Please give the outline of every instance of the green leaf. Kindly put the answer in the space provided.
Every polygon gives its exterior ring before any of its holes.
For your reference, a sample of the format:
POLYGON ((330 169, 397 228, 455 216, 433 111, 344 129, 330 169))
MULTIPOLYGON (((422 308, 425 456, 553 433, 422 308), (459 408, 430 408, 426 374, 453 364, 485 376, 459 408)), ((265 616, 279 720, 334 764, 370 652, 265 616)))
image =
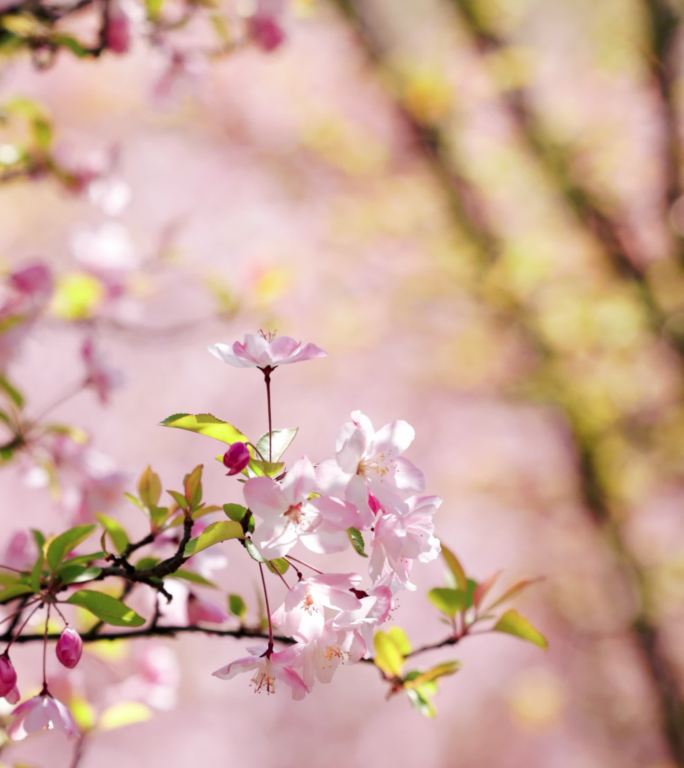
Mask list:
POLYGON ((183 509, 187 508, 188 503, 184 495, 176 491, 171 490, 167 490, 167 493, 172 496, 179 508, 183 509))
POLYGON ((91 613, 101 620, 114 626, 135 627, 142 626, 146 620, 120 600, 104 593, 91 590, 81 590, 72 594, 66 602, 83 608, 91 613))
POLYGON ((228 607, 230 612, 235 616, 241 619, 246 614, 247 608, 245 602, 241 596, 233 593, 228 595, 228 607))
POLYGON ((411 651, 411 644, 404 630, 397 625, 386 630, 386 634, 388 635, 399 651, 404 656, 408 655, 411 651))
MULTIPOLYGON (((298 433, 298 428, 287 428, 285 429, 273 430, 272 434, 272 454, 271 461, 275 462, 279 461, 298 433)), ((269 461, 269 433, 267 432, 257 441, 256 446, 258 453, 265 461, 269 461)))
POLYGON ((256 545, 254 543, 250 538, 245 538, 243 542, 244 546, 248 553, 251 558, 257 562, 262 563, 267 563, 266 559, 262 556, 256 545))
POLYGON ((352 546, 356 553, 363 557, 368 557, 365 551, 365 544, 363 536, 360 530, 354 527, 347 528, 347 534, 352 546))
POLYGON ((78 583, 91 580, 97 577, 101 573, 101 569, 97 567, 91 567, 79 564, 75 564, 69 561, 59 569, 56 574, 62 584, 69 584, 78 583))
POLYGON ((201 503, 203 490, 202 487, 202 475, 203 465, 197 465, 192 472, 184 476, 184 489, 185 497, 190 508, 194 510, 201 503))
POLYGON ((249 464, 248 467, 255 476, 259 476, 276 477, 282 473, 285 468, 285 464, 278 462, 269 463, 268 461, 263 461, 256 459, 252 459, 249 464))
POLYGON ((218 543, 231 539, 239 538, 240 539, 244 537, 244 533, 241 525, 233 521, 219 521, 211 524, 197 537, 190 540, 187 544, 184 551, 184 556, 189 557, 218 543))
POLYGON ((25 403, 25 400, 21 392, 4 376, 0 376, 0 388, 7 396, 17 408, 22 409, 25 403))
POLYGON ((290 566, 290 563, 284 558, 275 558, 266 562, 267 567, 271 572, 282 575, 286 573, 290 566))
POLYGON ((143 557, 135 563, 136 570, 143 571, 147 570, 154 567, 159 561, 159 558, 154 557, 150 556, 143 557))
POLYGON ((489 606, 486 610, 490 610, 509 600, 531 585, 542 580, 541 578, 536 578, 532 579, 525 579, 517 582, 510 587, 489 606))
POLYGON ((408 676, 404 684, 405 688, 415 687, 420 687, 426 683, 433 682, 437 680, 441 677, 453 675, 460 669, 461 665, 459 661, 448 661, 439 664, 426 671, 408 676))
POLYGON ((95 515, 109 536, 118 554, 121 554, 125 550, 129 543, 129 539, 125 530, 118 521, 104 514, 95 515))
POLYGON ((168 417, 161 422, 162 426, 181 429, 204 435, 230 445, 236 442, 249 442, 247 437, 234 426, 208 413, 194 415, 185 413, 178 413, 168 417))
POLYGON ((382 671, 389 677, 400 677, 402 672, 404 660, 402 653, 393 639, 389 634, 383 631, 379 631, 375 633, 373 640, 374 646, 374 662, 378 668, 382 671))
POLYGON ((36 592, 37 590, 33 589, 30 585, 22 583, 18 583, 14 585, 9 586, 0 591, 0 604, 8 602, 13 599, 20 596, 36 592))
POLYGON ((60 565, 66 555, 78 545, 89 537, 96 527, 93 523, 72 528, 59 535, 50 542, 48 546, 46 555, 48 564, 53 571, 60 565))
POLYGON ((418 688, 407 688, 406 692, 410 702, 414 708, 424 716, 430 718, 434 718, 437 713, 436 709, 430 698, 431 693, 425 685, 418 688))
POLYGON ((43 567, 45 560, 42 550, 41 550, 32 568, 29 579, 33 592, 37 592, 40 591, 43 572, 43 567))
POLYGON ((56 34, 52 36, 51 41, 55 44, 66 48, 79 58, 83 58, 87 57, 91 54, 90 50, 74 37, 66 34, 56 34))
POLYGON ((544 649, 548 649, 548 643, 545 637, 525 618, 514 609, 510 609, 501 616, 493 627, 493 631, 509 634, 532 643, 544 649))
POLYGON ((448 616, 452 617, 461 611, 465 610, 469 607, 468 592, 459 589, 443 588, 434 588, 429 591, 427 596, 431 603, 440 611, 448 616))
POLYGON ((460 590, 467 590, 468 580, 464 569, 456 555, 445 545, 442 542, 441 547, 441 554, 446 563, 448 568, 454 579, 455 586, 460 590))
POLYGON ((244 517, 247 513, 247 508, 239 504, 232 503, 223 505, 223 510, 227 517, 236 522, 241 522, 244 517))
POLYGON ((175 578, 190 582, 195 584, 212 588, 217 588, 217 585, 212 581, 193 571, 185 569, 180 569, 169 576, 169 578, 175 578))
POLYGON ((138 492, 140 499, 145 507, 150 508, 157 507, 160 499, 162 490, 161 483, 159 476, 148 466, 142 474, 138 482, 138 492))

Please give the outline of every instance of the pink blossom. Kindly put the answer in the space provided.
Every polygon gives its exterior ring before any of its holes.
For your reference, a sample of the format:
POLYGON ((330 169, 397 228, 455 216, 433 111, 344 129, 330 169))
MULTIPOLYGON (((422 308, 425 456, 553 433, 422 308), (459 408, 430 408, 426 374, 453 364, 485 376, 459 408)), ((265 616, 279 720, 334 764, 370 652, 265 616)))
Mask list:
POLYGON ((270 15, 257 13, 249 18, 247 24, 247 29, 250 39, 264 51, 269 53, 277 49, 285 40, 285 33, 278 19, 270 15))
POLYGON ((6 697, 16 686, 17 674, 6 651, 0 657, 0 697, 6 697))
POLYGON ((83 343, 81 349, 81 355, 86 367, 85 387, 93 387, 101 404, 105 405, 109 402, 111 391, 121 384, 122 379, 119 371, 107 367, 96 349, 92 339, 86 339, 83 343))
POLYGON ((83 649, 83 642, 78 632, 71 628, 67 627, 62 631, 55 648, 56 656, 62 665, 70 669, 74 668, 80 660, 83 649))
POLYGON ((389 618, 393 605, 393 595, 391 589, 386 584, 381 584, 372 588, 370 592, 359 596, 360 606, 357 610, 340 612, 331 622, 331 629, 350 631, 354 634, 356 650, 361 648, 359 658, 370 654, 372 650, 372 640, 375 629, 389 618))
POLYGON ((316 680, 325 684, 331 682, 335 672, 340 666, 348 661, 358 661, 365 653, 365 645, 359 643, 355 633, 343 631, 336 631, 326 625, 320 635, 314 638, 302 646, 301 652, 302 658, 302 678, 310 689, 316 680))
POLYGON ((230 679, 243 672, 254 672, 250 682, 255 692, 260 693, 274 694, 277 690, 277 683, 281 682, 290 688, 293 699, 300 700, 309 692, 309 688, 295 669, 300 662, 300 650, 294 647, 268 654, 266 646, 248 649, 250 656, 238 659, 214 672, 213 675, 221 679, 230 679))
POLYGON ((383 508, 375 523, 369 569, 371 577, 376 582, 386 574, 388 568, 406 588, 414 589, 408 578, 414 559, 424 563, 429 562, 437 557, 440 551, 440 542, 434 535, 434 514, 441 504, 441 499, 435 496, 413 497, 401 502, 392 508, 383 508))
POLYGON ((235 342, 231 345, 220 343, 215 344, 209 347, 210 353, 226 363, 235 367, 241 367, 274 368, 281 365, 304 361, 319 358, 326 356, 324 351, 312 343, 299 342, 289 337, 283 336, 278 337, 271 334, 259 333, 255 334, 246 334, 243 342, 235 342))
POLYGON ((78 734, 78 730, 68 709, 62 702, 52 696, 45 689, 41 694, 26 701, 15 708, 12 714, 12 721, 8 729, 9 736, 14 740, 22 740, 29 734, 39 730, 61 730, 70 737, 74 737, 78 734))
POLYGON ((319 512, 308 498, 315 486, 315 476, 313 466, 307 458, 301 458, 293 465, 281 483, 267 477, 252 478, 244 484, 244 495, 247 505, 256 518, 260 519, 252 538, 264 556, 270 559, 286 555, 300 539, 306 546, 308 537, 320 522, 319 512))
POLYGON ((228 617, 227 613, 217 606, 210 602, 190 593, 187 600, 187 614, 188 624, 194 625, 202 623, 210 623, 221 624, 226 621, 228 617))
POLYGON ((320 574, 300 581, 287 593, 283 605, 273 613, 273 621, 286 634, 304 642, 321 635, 327 622, 343 611, 353 612, 362 608, 359 598, 351 591, 359 586, 362 577, 356 574, 320 574))
MULTIPOLYGON (((420 492, 424 489, 424 478, 422 472, 401 455, 413 442, 415 434, 413 427, 401 419, 386 425, 376 432, 367 416, 358 410, 351 414, 351 421, 344 425, 337 439, 336 447, 337 477, 331 464, 326 463, 327 483, 338 488, 345 486, 345 498, 359 508, 367 528, 372 524, 374 516, 369 505, 369 493, 375 503, 393 505, 408 494, 420 492)), ((331 496, 335 492, 325 489, 331 496)))
POLYGON ((223 463, 225 467, 229 469, 227 475, 234 475, 240 473, 249 463, 251 457, 247 445, 241 442, 236 442, 230 446, 223 456, 223 463))
POLYGON ((26 266, 9 274, 9 283, 16 290, 22 294, 32 297, 46 297, 52 292, 53 284, 52 274, 48 266, 41 262, 37 262, 26 266))
POLYGON ((18 687, 15 685, 4 697, 9 704, 14 705, 18 703, 20 699, 20 693, 18 687))
POLYGON ((28 532, 24 530, 20 530, 13 533, 4 551, 2 562, 9 567, 19 570, 28 570, 31 566, 34 560, 32 539, 28 532))

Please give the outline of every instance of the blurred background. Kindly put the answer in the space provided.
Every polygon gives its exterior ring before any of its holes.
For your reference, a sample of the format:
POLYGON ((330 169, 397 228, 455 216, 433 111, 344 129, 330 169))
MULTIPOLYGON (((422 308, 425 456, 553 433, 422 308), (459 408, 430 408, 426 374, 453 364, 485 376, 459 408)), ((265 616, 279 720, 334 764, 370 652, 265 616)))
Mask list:
MULTIPOLYGON (((547 652, 503 636, 472 638, 434 659, 459 657, 465 667, 440 687, 437 719, 423 719, 399 696, 386 701, 374 669, 349 666, 304 702, 254 696, 244 680, 221 682, 209 673, 242 653, 238 641, 197 637, 168 642, 179 658, 177 703, 145 723, 102 734, 91 741, 80 765, 255 766, 262 768, 393 766, 537 768, 671 768, 684 765, 684 406, 684 201, 681 184, 682 54, 680 0, 319 0, 299 3, 285 21, 286 41, 270 53, 245 46, 225 57, 192 56, 194 31, 187 30, 182 65, 170 73, 171 56, 136 40, 129 55, 80 60, 64 53, 46 70, 24 57, 7 60, 0 81, 1 98, 27 97, 50 113, 59 157, 84 159, 106 151, 115 158, 113 178, 84 197, 47 178, 20 179, 1 186, 0 252, 7 270, 39 257, 68 279, 88 264, 127 273, 127 289, 114 308, 94 318, 69 306, 32 328, 9 370, 37 413, 76 380, 77 328, 91 330, 125 381, 105 410, 87 393, 58 407, 59 419, 84 427, 132 483, 149 462, 171 488, 197 462, 207 466, 207 497, 238 502, 204 439, 156 426, 170 413, 211 411, 254 435, 266 430, 259 375, 219 365, 205 347, 265 326, 326 348, 328 359, 277 371, 274 394, 275 426, 301 426, 293 454, 330 457, 339 425, 358 407, 378 425, 403 417, 418 430, 410 457, 425 470, 429 491, 443 497, 437 532, 478 580, 502 568, 502 580, 544 577, 519 603, 551 643, 547 652)), ((0 476, 2 529, 50 524, 56 503, 9 466, 0 476)), ((417 592, 404 594, 395 619, 418 645, 444 633, 424 593, 443 579, 440 562, 419 570, 417 592)), ((45 734, 1 753, 8 764, 70 765, 62 734, 45 734)), ((232 554, 225 584, 251 597, 255 582, 232 554)), ((122 502, 116 512, 144 531, 142 520, 122 502)), ((33 649, 21 648, 20 662, 30 669, 33 649)), ((93 666, 114 663, 93 655, 93 666)))

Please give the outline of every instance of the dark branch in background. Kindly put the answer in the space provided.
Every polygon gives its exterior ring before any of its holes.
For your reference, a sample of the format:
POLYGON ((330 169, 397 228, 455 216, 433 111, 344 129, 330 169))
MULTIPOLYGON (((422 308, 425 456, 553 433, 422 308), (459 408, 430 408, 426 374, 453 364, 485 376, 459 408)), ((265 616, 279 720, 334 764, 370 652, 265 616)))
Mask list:
MULTIPOLYGON (((611 216, 607 204, 573 172, 573 159, 562 146, 554 146, 539 124, 528 93, 524 88, 520 87, 498 95, 527 150, 575 218, 576 224, 589 230, 600 245, 607 263, 617 278, 623 279, 635 288, 651 330, 658 335, 668 332, 667 315, 659 305, 647 275, 639 263, 639 254, 630 252, 629 236, 611 216)), ((662 91, 667 93, 665 116, 668 138, 668 151, 666 159, 668 186, 674 189, 668 192, 668 209, 678 196, 679 174, 679 158, 677 132, 677 122, 671 89, 670 69, 658 58, 655 67, 662 91)), ((448 0, 476 52, 484 59, 487 55, 505 50, 509 45, 481 23, 474 9, 473 0, 448 0)), ((660 19, 656 37, 664 49, 669 50, 676 26, 672 15, 660 19)), ((676 333, 667 339, 676 354, 684 361, 684 337, 676 333)), ((663 0, 652 0, 651 6, 665 6, 663 0)))
MULTIPOLYGON (((672 207, 682 194, 681 185, 682 152, 680 130, 680 118, 677 107, 676 85, 679 74, 675 65, 675 47, 679 41, 680 23, 681 19, 667 0, 644 0, 644 7, 648 15, 651 31, 651 50, 647 53, 652 75, 660 101, 663 126, 664 152, 664 162, 666 218, 668 223, 672 207)), ((684 265, 684 239, 670 228, 670 233, 675 243, 675 252, 680 263, 684 265)))
MULTIPOLYGON (((609 495, 602 483, 594 441, 583 430, 577 416, 560 396, 554 403, 564 417, 578 460, 578 479, 582 501, 603 542, 614 555, 621 577, 637 604, 633 621, 629 629, 657 697, 662 732, 670 752, 677 764, 684 765, 684 703, 676 682, 675 670, 661 647, 658 628, 650 617, 647 584, 641 566, 625 542, 619 527, 613 520, 609 495)), ((662 330, 662 318, 644 276, 623 250, 618 231, 589 195, 583 191, 569 175, 557 169, 569 168, 568 160, 556 161, 546 169, 576 213, 579 224, 590 224, 593 234, 600 238, 612 265, 615 279, 636 287, 652 329, 656 332, 662 330)), ((467 193, 469 199, 478 200, 482 194, 460 175, 458 184, 453 183, 452 167, 453 157, 445 152, 446 138, 438 127, 429 128, 431 141, 419 140, 416 144, 434 177, 440 182, 455 224, 468 235, 475 230, 473 241, 485 266, 497 249, 498 234, 489 228, 485 217, 469 218, 462 196, 467 193)), ((385 68, 385 52, 364 14, 360 0, 332 0, 347 20, 361 48, 371 64, 385 68)), ((553 366, 559 355, 538 333, 528 310, 512 296, 510 304, 511 321, 521 328, 530 347, 538 356, 540 365, 553 366)), ((513 112, 519 129, 528 137, 527 145, 537 153, 542 145, 536 146, 541 139, 532 130, 525 100, 518 96, 513 112)), ((420 137, 425 130, 401 104, 393 103, 395 112, 411 133, 420 137)), ((684 345, 675 342, 672 346, 678 361, 684 358, 684 345)), ((490 35, 480 46, 492 46, 490 35)), ((451 0, 458 7, 463 6, 459 0, 451 0)))

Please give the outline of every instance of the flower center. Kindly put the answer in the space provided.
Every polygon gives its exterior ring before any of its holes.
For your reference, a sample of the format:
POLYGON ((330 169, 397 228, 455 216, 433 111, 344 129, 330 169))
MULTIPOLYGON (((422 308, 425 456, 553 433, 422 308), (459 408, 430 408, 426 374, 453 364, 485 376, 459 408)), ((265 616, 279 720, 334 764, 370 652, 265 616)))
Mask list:
POLYGON ((310 614, 319 612, 311 595, 307 594, 303 600, 301 604, 303 610, 310 614))
POLYGON ((302 503, 300 503, 290 506, 284 514, 284 516, 291 524, 295 525, 299 525, 301 521, 303 516, 302 509, 302 503))
POLYGON ((251 679, 251 683, 254 688, 255 693, 259 693, 263 690, 268 694, 275 694, 275 679, 271 672, 270 662, 267 661, 266 663, 259 667, 251 679))
POLYGON ((371 457, 361 459, 357 467, 357 474, 363 477, 367 477, 370 475, 376 475, 380 477, 384 477, 390 473, 392 469, 392 457, 383 452, 371 457))

